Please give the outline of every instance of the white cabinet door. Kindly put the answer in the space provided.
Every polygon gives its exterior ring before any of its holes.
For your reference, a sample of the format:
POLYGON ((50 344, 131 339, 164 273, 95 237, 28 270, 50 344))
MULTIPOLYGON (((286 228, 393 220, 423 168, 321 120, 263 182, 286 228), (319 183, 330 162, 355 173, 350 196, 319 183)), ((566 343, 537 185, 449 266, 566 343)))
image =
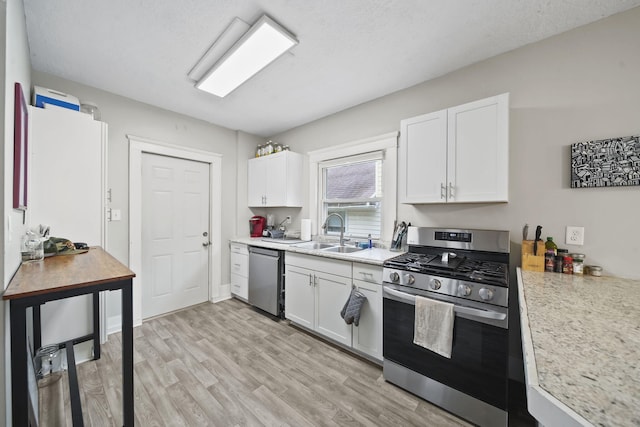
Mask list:
POLYGON ((250 159, 248 162, 248 186, 247 190, 248 194, 248 206, 264 206, 265 202, 267 167, 267 157, 263 158, 250 159))
POLYGON ((443 189, 446 184, 447 176, 447 110, 443 110, 401 121, 401 130, 399 148, 399 156, 398 181, 399 191, 398 195, 400 203, 414 203, 445 202, 445 195, 443 189))
POLYGON ((287 206, 287 177, 288 173, 287 168, 287 156, 285 155, 278 154, 265 158, 268 162, 265 177, 266 186, 265 191, 265 206, 287 206))
POLYGON ((291 321, 307 328, 313 330, 315 326, 314 317, 315 319, 315 290, 313 284, 313 275, 312 271, 294 266, 286 265, 285 272, 285 281, 286 285, 285 300, 285 317, 291 321))
POLYGON ((352 331, 351 325, 346 324, 340 313, 351 292, 351 278, 334 275, 321 272, 314 272, 315 275, 314 279, 316 291, 316 331, 344 345, 351 346, 352 338, 352 331))
POLYGON ((382 284, 366 282, 361 280, 354 280, 353 282, 357 289, 367 297, 366 303, 362 307, 358 326, 353 325, 353 348, 366 354, 378 360, 382 360, 382 284))
POLYGON ((448 202, 508 202, 508 140, 508 93, 497 96, 473 102, 448 109, 448 177, 449 187, 448 202))

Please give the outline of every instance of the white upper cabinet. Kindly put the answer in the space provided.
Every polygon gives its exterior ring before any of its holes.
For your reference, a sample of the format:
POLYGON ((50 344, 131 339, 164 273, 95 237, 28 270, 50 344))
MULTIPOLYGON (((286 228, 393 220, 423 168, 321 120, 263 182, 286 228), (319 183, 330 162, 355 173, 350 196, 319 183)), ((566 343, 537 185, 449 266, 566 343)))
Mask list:
POLYGON ((492 97, 401 121, 401 130, 399 156, 399 201, 403 203, 508 202, 509 94, 492 97))
POLYGON ((302 178, 303 156, 295 152, 286 151, 266 156, 248 160, 248 207, 299 207, 303 206, 302 178))

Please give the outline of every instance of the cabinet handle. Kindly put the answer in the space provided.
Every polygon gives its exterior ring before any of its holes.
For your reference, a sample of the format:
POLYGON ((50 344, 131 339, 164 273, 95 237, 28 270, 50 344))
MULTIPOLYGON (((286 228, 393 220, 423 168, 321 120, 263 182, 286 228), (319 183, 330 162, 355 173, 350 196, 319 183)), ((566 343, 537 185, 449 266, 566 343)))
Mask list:
POLYGON ((236 263, 234 263, 234 266, 239 268, 241 265, 242 264, 236 263))
POLYGON ((313 275, 309 274, 309 286, 313 286, 312 283, 312 276, 313 275))
POLYGON ((445 199, 446 197, 446 186, 441 181, 441 199, 445 199))
POLYGON ((449 198, 453 199, 454 197, 454 188, 451 182, 449 182, 449 198))

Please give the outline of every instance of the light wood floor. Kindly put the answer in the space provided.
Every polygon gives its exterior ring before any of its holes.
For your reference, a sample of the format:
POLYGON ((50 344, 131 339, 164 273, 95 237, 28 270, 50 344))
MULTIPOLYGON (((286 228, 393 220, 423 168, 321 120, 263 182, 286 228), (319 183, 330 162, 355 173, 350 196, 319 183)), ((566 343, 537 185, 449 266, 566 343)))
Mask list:
MULTIPOLYGON (((141 426, 462 426, 469 425, 452 415, 384 381, 380 368, 290 326, 286 321, 276 322, 237 300, 230 300, 215 304, 204 304, 148 321, 134 331, 134 380, 136 425, 141 426)), ((78 366, 85 424, 92 426, 122 426, 120 391, 121 374, 120 351, 120 334, 113 334, 102 348, 102 358, 78 366)))

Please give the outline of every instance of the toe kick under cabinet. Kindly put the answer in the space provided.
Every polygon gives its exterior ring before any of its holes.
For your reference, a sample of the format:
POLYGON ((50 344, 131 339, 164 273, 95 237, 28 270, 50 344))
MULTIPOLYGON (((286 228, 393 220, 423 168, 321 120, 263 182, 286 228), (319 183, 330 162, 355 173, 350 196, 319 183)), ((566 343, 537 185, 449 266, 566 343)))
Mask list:
POLYGON ((287 252, 285 256, 286 291, 285 296, 285 317, 294 323, 378 361, 382 361, 382 268, 377 266, 309 255, 296 254, 287 252), (352 286, 357 287, 368 299, 361 309, 359 326, 345 324, 340 313, 351 292, 352 286))

